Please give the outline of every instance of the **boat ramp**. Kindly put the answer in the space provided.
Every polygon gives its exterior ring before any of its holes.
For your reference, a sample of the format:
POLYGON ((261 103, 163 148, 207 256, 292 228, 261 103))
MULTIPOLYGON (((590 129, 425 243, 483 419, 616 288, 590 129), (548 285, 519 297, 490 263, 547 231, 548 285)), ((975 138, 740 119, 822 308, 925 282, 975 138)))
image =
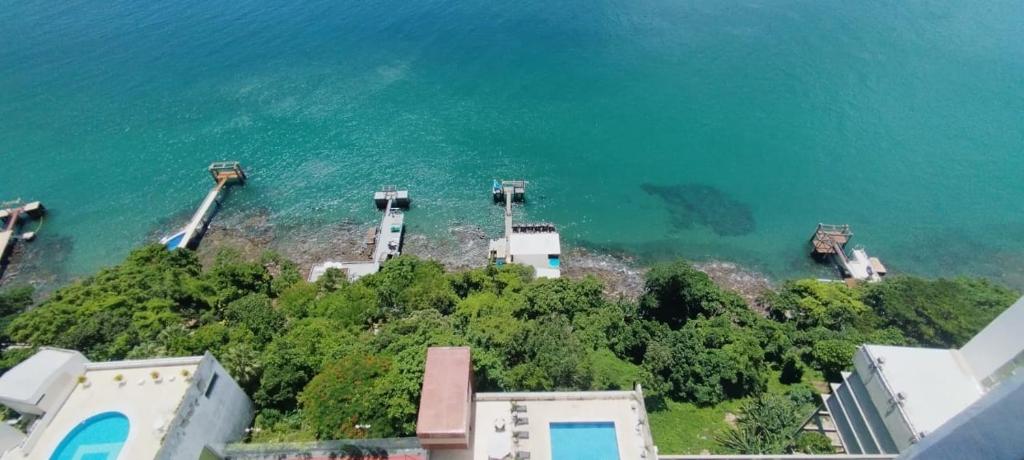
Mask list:
POLYGON ((400 255, 404 236, 404 210, 409 208, 411 201, 408 190, 399 190, 393 186, 386 186, 374 194, 374 202, 377 208, 383 212, 380 224, 376 227, 369 230, 366 241, 367 245, 373 247, 370 260, 347 261, 341 262, 329 261, 318 264, 312 267, 308 278, 309 282, 314 282, 324 275, 328 269, 334 268, 343 272, 350 281, 379 271, 382 264, 392 258, 400 255))
POLYGON ((220 205, 221 198, 229 186, 237 184, 244 185, 248 178, 237 161, 214 162, 207 168, 215 184, 210 190, 201 204, 185 227, 174 233, 161 239, 160 242, 169 250, 184 248, 195 249, 220 205))
POLYGON ((855 246, 852 251, 847 251, 846 247, 853 235, 849 225, 839 225, 819 223, 810 240, 812 258, 824 262, 831 261, 848 283, 859 281, 878 282, 886 275, 887 269, 878 258, 869 256, 863 246, 855 246))
POLYGON ((499 266, 509 263, 517 263, 532 266, 535 270, 535 276, 543 278, 560 278, 560 236, 555 226, 549 223, 517 224, 513 223, 512 208, 514 203, 525 203, 527 180, 493 180, 492 195, 495 202, 504 204, 504 237, 491 240, 489 246, 489 262, 499 266))

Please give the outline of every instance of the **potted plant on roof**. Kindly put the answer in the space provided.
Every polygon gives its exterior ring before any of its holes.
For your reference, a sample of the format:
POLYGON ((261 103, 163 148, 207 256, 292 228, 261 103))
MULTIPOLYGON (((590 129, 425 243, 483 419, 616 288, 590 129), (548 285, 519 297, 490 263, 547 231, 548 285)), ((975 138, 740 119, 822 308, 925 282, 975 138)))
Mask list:
POLYGON ((187 369, 181 369, 181 374, 184 380, 189 381, 191 380, 191 372, 187 369))
POLYGON ((159 372, 154 370, 155 371, 151 371, 150 376, 156 383, 160 383, 162 380, 161 376, 159 372))
POLYGON ((114 381, 118 383, 118 386, 124 386, 125 384, 124 378, 123 374, 119 373, 114 376, 114 381))
POLYGON ((83 386, 83 388, 88 388, 92 385, 84 374, 77 377, 77 382, 83 386))

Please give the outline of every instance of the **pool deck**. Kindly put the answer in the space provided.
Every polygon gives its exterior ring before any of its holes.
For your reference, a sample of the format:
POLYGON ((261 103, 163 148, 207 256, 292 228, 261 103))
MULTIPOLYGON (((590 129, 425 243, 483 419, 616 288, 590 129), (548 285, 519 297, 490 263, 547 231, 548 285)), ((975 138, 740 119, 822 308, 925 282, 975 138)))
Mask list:
POLYGON ((182 376, 183 369, 195 376, 200 358, 172 358, 156 362, 150 361, 144 365, 137 361, 127 361, 104 363, 88 363, 85 374, 87 384, 79 383, 57 411, 52 412, 52 418, 43 417, 29 434, 27 444, 4 453, 0 460, 47 460, 67 434, 81 422, 100 413, 114 411, 122 413, 129 419, 129 434, 118 458, 126 459, 148 459, 155 458, 162 445, 165 432, 176 413, 192 381, 182 376), (155 381, 150 374, 154 371, 160 373, 160 382, 155 381), (114 380, 117 374, 124 376, 121 382, 114 380))
MULTIPOLYGON (((507 430, 528 432, 530 437, 514 443, 514 450, 529 452, 530 460, 552 460, 550 424, 561 422, 614 422, 620 459, 638 459, 645 448, 651 449, 652 443, 642 402, 636 400, 637 393, 630 391, 606 391, 600 392, 499 393, 476 393, 474 400, 473 432, 469 449, 445 450, 435 449, 431 451, 431 460, 458 460, 487 459, 489 443, 496 435, 495 420, 504 420, 507 430), (513 424, 511 409, 513 401, 527 410, 521 415, 527 422, 520 424, 513 424)), ((647 458, 655 458, 650 449, 647 458)))

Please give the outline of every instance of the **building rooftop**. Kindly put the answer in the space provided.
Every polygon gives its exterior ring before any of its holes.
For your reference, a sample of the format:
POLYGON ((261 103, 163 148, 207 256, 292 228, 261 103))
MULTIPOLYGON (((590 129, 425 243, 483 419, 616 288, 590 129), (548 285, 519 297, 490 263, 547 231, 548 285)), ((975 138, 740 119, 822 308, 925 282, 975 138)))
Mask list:
POLYGON ((52 380, 59 377, 60 370, 71 363, 77 362, 83 365, 87 361, 84 356, 75 351, 44 347, 27 359, 5 373, 0 378, 0 401, 6 400, 23 402, 29 404, 36 404, 52 380))
POLYGON ((646 422, 646 412, 634 391, 610 391, 601 392, 476 393, 474 404, 474 426, 469 449, 431 450, 431 460, 466 460, 496 458, 493 451, 496 441, 505 431, 509 437, 512 432, 528 432, 527 437, 513 443, 515 452, 528 452, 530 460, 552 460, 551 424, 570 422, 613 422, 620 459, 642 459, 642 451, 647 450, 646 458, 655 458, 653 444, 646 422), (513 403, 526 409, 521 414, 520 422, 513 421, 512 413, 513 403))
POLYGON ((510 237, 510 250, 513 257, 521 255, 537 254, 542 255, 557 255, 561 254, 559 233, 554 232, 540 232, 536 233, 513 233, 510 237))
POLYGON ((864 349, 875 362, 882 358, 880 372, 895 395, 903 394, 902 408, 915 431, 928 433, 934 430, 982 396, 983 388, 956 350, 932 349, 876 345, 865 345, 864 349))
MULTIPOLYGON (((121 451, 120 458, 135 459, 155 458, 163 443, 164 435, 191 383, 191 379, 182 375, 184 370, 194 376, 202 357, 190 357, 140 361, 125 361, 87 364, 84 373, 85 383, 77 383, 59 409, 48 414, 38 421, 29 433, 25 443, 3 454, 1 460, 48 460, 62 440, 83 421, 101 413, 119 412, 127 417, 131 432, 121 451), (151 377, 153 372, 159 373, 159 379, 151 377), (119 374, 122 380, 115 379, 119 374)), ((43 358, 59 358, 59 356, 48 353, 43 358)))
POLYGON ((469 347, 431 347, 427 351, 417 426, 417 435, 422 438, 453 436, 464 436, 469 430, 469 412, 471 408, 471 356, 469 347))

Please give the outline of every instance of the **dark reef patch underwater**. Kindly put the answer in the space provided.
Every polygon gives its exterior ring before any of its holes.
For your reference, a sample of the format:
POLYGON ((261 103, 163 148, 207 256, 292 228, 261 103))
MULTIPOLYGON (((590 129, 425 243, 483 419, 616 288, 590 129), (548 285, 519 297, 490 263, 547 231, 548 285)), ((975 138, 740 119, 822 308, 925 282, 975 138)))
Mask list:
POLYGON ((664 186, 645 183, 640 186, 648 194, 662 199, 671 216, 673 226, 679 229, 689 229, 696 225, 708 226, 715 234, 722 236, 739 236, 751 233, 755 230, 756 224, 750 206, 733 198, 718 188, 702 184, 681 184, 664 186))

